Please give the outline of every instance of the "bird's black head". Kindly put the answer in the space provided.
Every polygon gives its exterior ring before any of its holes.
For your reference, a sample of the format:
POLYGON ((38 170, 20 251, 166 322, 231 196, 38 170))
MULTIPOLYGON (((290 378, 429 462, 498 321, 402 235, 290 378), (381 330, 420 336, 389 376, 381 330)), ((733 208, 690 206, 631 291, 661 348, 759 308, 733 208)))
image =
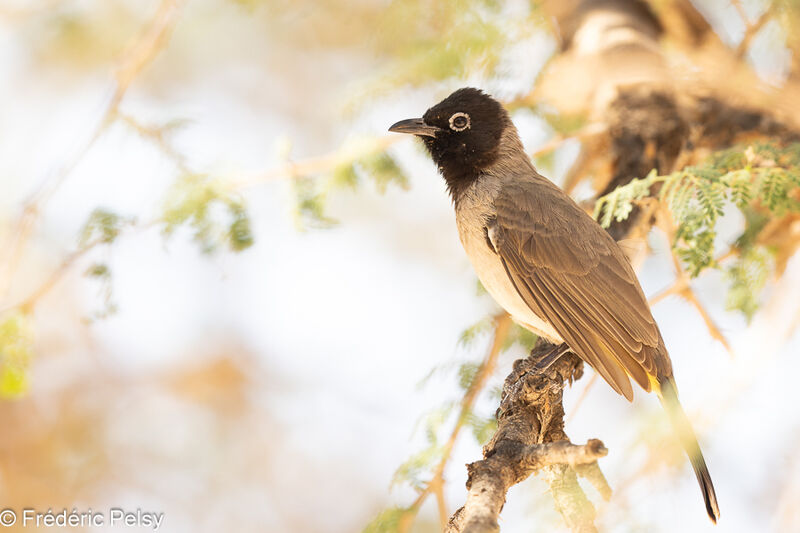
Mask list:
POLYGON ((482 170, 492 164, 498 158, 502 132, 512 124, 508 114, 499 102, 481 91, 473 88, 463 88, 456 91, 439 103, 429 109, 422 118, 403 120, 390 127, 388 131, 413 134, 422 138, 434 161, 440 169, 454 198, 476 178, 482 170))

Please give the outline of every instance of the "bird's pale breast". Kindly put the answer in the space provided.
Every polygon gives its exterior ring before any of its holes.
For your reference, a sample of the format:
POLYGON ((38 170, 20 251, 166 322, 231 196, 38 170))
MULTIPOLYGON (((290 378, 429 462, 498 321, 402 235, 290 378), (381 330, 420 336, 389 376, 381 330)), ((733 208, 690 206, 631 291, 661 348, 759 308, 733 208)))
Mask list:
POLYGON ((461 198, 456 208, 456 218, 461 242, 482 284, 499 305, 509 313, 515 321, 524 327, 554 343, 560 343, 564 341, 550 323, 537 316, 522 299, 508 276, 499 256, 492 249, 484 231, 485 221, 493 215, 493 201, 496 193, 495 184, 488 180, 477 180, 461 198))

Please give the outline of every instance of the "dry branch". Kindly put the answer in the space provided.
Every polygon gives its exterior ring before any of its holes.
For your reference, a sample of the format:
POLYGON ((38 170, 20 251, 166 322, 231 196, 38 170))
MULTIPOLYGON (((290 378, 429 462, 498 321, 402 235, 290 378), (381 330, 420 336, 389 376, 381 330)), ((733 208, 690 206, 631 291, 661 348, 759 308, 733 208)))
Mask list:
POLYGON ((610 495, 610 490, 597 465, 597 459, 606 455, 607 451, 601 441, 593 439, 581 446, 570 443, 564 430, 564 413, 562 399, 564 387, 581 376, 583 371, 583 362, 574 354, 567 352, 546 369, 541 371, 540 362, 557 351, 563 351, 563 347, 540 343, 526 359, 516 361, 513 370, 504 383, 502 400, 497 413, 498 429, 483 451, 484 459, 468 465, 467 497, 465 505, 452 516, 446 530, 450 533, 462 532, 475 533, 500 531, 497 520, 509 489, 535 472, 543 470, 557 508, 573 531, 594 531, 594 509, 577 482, 577 475, 585 476, 605 498, 610 495))

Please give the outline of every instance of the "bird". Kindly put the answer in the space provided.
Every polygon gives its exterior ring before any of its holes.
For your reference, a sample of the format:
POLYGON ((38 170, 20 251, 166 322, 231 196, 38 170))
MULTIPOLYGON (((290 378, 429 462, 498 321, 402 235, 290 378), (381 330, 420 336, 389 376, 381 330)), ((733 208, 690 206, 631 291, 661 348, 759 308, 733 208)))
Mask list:
POLYGON ((547 178, 538 173, 524 149, 510 115, 500 102, 478 89, 468 87, 457 90, 425 112, 421 118, 401 120, 390 127, 388 131, 413 135, 421 139, 442 176, 454 205, 456 222, 461 243, 481 282, 493 298, 518 324, 556 345, 564 344, 598 373, 616 392, 633 401, 631 379, 647 392, 656 392, 687 454, 701 488, 708 517, 716 524, 720 512, 712 480, 694 432, 680 403, 669 354, 633 268, 618 243, 567 194, 547 178))

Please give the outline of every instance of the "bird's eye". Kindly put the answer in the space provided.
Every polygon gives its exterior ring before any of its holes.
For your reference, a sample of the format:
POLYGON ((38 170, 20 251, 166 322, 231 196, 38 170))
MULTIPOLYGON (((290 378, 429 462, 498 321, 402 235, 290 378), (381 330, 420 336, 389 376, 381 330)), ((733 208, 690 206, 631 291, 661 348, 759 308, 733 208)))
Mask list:
POLYGON ((459 112, 452 115, 449 120, 449 124, 451 129, 458 132, 465 130, 470 128, 471 123, 470 118, 468 114, 461 112, 459 112))

